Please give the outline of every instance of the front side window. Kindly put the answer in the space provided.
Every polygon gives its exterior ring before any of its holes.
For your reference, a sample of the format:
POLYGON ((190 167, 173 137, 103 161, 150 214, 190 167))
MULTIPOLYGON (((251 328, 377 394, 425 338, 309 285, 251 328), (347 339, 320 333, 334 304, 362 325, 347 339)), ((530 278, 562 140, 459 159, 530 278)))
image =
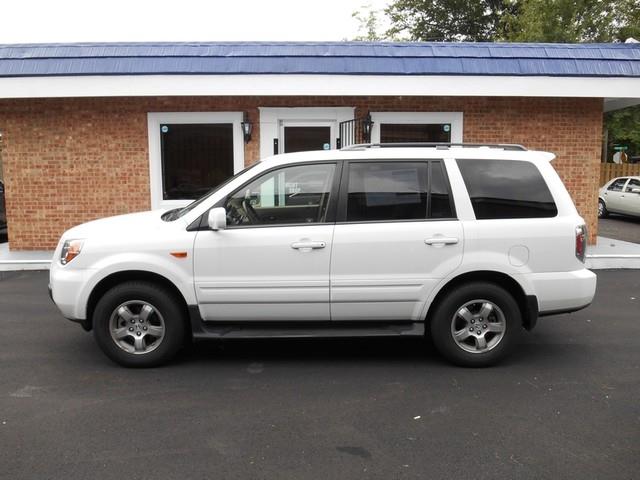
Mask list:
POLYGON ((550 192, 539 170, 533 163, 525 161, 465 159, 459 159, 457 162, 465 183, 477 219, 535 218, 548 217, 553 217, 557 215, 557 208, 550 192))
POLYGON ((351 163, 349 167, 348 195, 347 204, 347 222, 364 221, 412 220, 426 219, 428 202, 427 175, 428 163, 424 162, 373 162, 351 163))
POLYGON ((320 223, 325 221, 335 172, 336 164, 314 164, 287 167, 272 171, 260 177, 231 195, 225 203, 229 226, 278 225, 320 223))
POLYGON ((607 189, 607 190, 612 191, 622 191, 624 186, 627 181, 627 178, 622 178, 615 180, 607 189))

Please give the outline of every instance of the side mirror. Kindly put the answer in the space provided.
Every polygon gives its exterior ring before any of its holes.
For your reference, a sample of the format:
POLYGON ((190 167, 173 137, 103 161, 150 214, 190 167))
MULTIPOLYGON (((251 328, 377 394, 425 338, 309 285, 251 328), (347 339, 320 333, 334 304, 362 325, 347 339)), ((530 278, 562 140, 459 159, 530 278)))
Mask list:
POLYGON ((227 225, 226 218, 226 210, 222 207, 218 207, 210 210, 208 214, 208 225, 211 230, 215 231, 222 230, 226 229, 227 225))
POLYGON ((632 188, 631 190, 631 194, 632 193, 640 194, 640 188, 632 188))

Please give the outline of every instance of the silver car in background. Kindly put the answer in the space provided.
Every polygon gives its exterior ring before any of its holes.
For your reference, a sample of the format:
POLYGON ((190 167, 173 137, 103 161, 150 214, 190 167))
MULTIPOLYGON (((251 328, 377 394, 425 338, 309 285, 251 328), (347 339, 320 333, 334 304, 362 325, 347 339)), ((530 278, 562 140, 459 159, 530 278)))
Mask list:
POLYGON ((605 184, 599 191, 598 210, 599 219, 607 217, 609 213, 621 214, 640 217, 640 176, 616 177, 605 184))

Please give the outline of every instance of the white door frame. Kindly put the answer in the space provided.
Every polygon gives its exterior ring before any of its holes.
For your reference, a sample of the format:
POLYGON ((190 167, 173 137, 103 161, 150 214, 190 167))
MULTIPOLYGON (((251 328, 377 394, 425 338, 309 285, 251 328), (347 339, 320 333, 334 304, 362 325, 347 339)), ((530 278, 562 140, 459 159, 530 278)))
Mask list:
POLYGON ((371 143, 380 143, 380 123, 409 124, 435 124, 446 123, 451 124, 451 143, 463 143, 463 112, 370 112, 373 123, 371 137, 371 143))
POLYGON ((279 153, 284 153, 285 135, 285 127, 330 127, 330 149, 336 149, 336 138, 338 134, 338 126, 336 122, 328 121, 305 121, 283 120, 280 121, 279 134, 279 153))
POLYGON ((244 169, 244 144, 241 127, 241 123, 243 119, 243 112, 148 112, 149 169, 151 209, 166 208, 173 208, 185 206, 193 201, 189 199, 183 200, 164 200, 162 190, 162 169, 160 125, 164 123, 179 124, 198 124, 233 123, 233 144, 234 174, 244 169))
POLYGON ((353 119, 355 114, 355 107, 260 107, 260 159, 273 155, 273 141, 276 137, 279 141, 279 148, 282 152, 283 144, 283 125, 310 126, 331 126, 331 146, 335 149, 335 140, 338 134, 338 123, 353 119))

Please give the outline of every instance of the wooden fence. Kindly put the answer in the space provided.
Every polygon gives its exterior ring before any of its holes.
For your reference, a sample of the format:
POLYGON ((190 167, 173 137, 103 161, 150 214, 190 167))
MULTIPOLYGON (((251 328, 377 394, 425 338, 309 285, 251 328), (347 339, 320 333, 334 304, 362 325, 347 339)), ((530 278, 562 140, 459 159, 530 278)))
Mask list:
POLYGON ((603 186, 608 181, 613 178, 623 176, 640 176, 640 164, 624 164, 604 163, 600 163, 600 181, 599 186, 603 186))

